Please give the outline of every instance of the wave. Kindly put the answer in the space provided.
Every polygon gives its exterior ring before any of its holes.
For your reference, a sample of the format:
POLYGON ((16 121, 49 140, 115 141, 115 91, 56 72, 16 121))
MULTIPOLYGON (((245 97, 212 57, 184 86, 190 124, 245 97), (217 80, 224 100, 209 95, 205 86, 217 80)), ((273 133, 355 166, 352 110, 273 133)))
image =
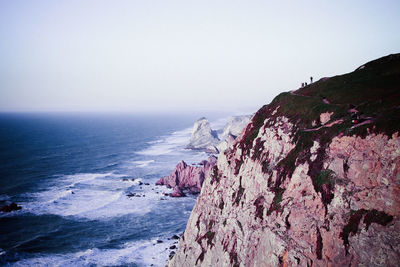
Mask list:
POLYGON ((180 131, 173 132, 171 135, 165 136, 160 139, 153 142, 153 143, 149 142, 150 146, 144 150, 135 152, 140 155, 153 156, 158 156, 168 154, 174 151, 180 150, 186 146, 189 142, 192 128, 187 128, 180 131))
POLYGON ((5 201, 10 199, 10 197, 9 196, 5 194, 1 194, 0 197, 0 201, 5 201))
MULTIPOLYGON (((172 134, 164 136, 154 141, 149 142, 147 143, 151 145, 149 147, 141 151, 135 152, 138 154, 148 156, 158 156, 172 153, 173 152, 184 150, 190 139, 192 131, 192 127, 189 127, 182 130, 173 132, 172 134)), ((229 121, 233 116, 228 116, 219 119, 210 123, 212 128, 217 131, 222 131, 224 127, 229 121)))
POLYGON ((105 219, 132 213, 139 214, 144 214, 149 212, 159 199, 159 195, 152 190, 150 185, 143 185, 141 191, 146 197, 131 199, 126 194, 141 184, 142 178, 133 179, 121 178, 126 176, 109 173, 104 174, 88 173, 84 174, 69 175, 59 179, 50 187, 42 191, 26 195, 30 202, 21 203, 24 212, 29 212, 37 215, 48 214, 53 214, 61 216, 74 216, 80 218, 85 218, 90 220, 99 219, 105 219))
POLYGON ((168 248, 173 244, 177 242, 176 241, 163 238, 163 243, 157 242, 157 239, 151 241, 145 240, 126 243, 118 248, 108 249, 90 249, 74 253, 62 254, 45 255, 33 258, 23 259, 9 265, 12 266, 94 266, 112 266, 129 265, 133 264, 137 266, 165 266, 168 258, 169 252, 168 248))
POLYGON ((146 167, 151 163, 155 162, 155 160, 141 160, 137 161, 132 162, 138 165, 136 166, 140 168, 146 167))

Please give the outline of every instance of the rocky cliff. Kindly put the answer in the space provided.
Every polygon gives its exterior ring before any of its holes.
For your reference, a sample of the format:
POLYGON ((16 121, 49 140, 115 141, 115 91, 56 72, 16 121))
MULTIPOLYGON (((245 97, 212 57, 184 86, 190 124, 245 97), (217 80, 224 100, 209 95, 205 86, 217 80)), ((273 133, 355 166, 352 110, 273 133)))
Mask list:
POLYGON ((400 259, 400 140, 398 134, 400 123, 400 54, 395 54, 367 63, 351 73, 321 80, 296 91, 280 94, 268 105, 261 108, 229 149, 219 155, 217 164, 206 178, 179 245, 177 253, 169 262, 169 266, 398 266, 400 259))

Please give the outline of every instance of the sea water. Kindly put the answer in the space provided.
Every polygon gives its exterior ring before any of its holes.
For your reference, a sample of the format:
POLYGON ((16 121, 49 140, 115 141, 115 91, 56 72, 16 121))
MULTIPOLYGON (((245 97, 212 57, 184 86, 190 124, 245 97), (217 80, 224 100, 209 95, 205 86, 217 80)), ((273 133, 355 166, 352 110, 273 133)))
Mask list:
MULTIPOLYGON (((197 196, 178 198, 165 197, 163 193, 170 193, 171 189, 154 185, 159 178, 169 174, 181 159, 192 165, 208 157, 205 153, 184 149, 190 138, 193 123, 201 114, 37 114, 20 113, 16 114, 0 114, 0 206, 14 201, 23 209, 9 213, 0 213, 0 265, 23 266, 164 266, 171 250, 168 248, 177 242, 172 236, 183 232, 197 196), (132 198, 127 195, 135 193, 132 198)), ((216 120, 218 116, 214 114, 212 119, 216 120)))

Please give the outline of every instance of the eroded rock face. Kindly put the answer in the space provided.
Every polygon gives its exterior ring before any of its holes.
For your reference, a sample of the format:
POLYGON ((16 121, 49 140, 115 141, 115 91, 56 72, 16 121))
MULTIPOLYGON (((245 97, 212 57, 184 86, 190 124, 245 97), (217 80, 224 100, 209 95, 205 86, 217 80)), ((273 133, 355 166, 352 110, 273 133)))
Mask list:
MULTIPOLYGON (((220 155, 217 165, 209 178, 205 182, 200 196, 189 220, 184 237, 180 242, 178 252, 171 262, 169 266, 277 266, 283 263, 287 266, 324 266, 328 265, 339 266, 357 265, 376 266, 395 266, 400 260, 400 222, 399 217, 400 197, 400 139, 396 133, 390 138, 384 135, 370 135, 365 138, 355 137, 347 137, 335 138, 329 146, 328 157, 324 162, 327 171, 331 171, 336 181, 332 192, 334 196, 330 203, 325 207, 323 195, 314 188, 313 180, 309 175, 309 163, 297 165, 290 180, 285 181, 281 191, 275 192, 268 187, 268 182, 277 178, 276 169, 269 174, 262 171, 262 163, 258 160, 246 159, 241 166, 239 173, 234 176, 235 170, 229 163, 229 156, 220 155)), ((291 139, 287 139, 287 150, 278 135, 273 139, 269 133, 270 139, 263 145, 271 150, 269 161, 273 164, 287 155, 293 145, 291 139)))
MULTIPOLYGON (((184 235, 179 242, 177 254, 169 261, 169 266, 398 266, 400 259, 400 143, 397 109, 378 106, 385 96, 370 90, 366 81, 364 91, 373 96, 365 94, 357 98, 350 96, 329 95, 331 85, 337 94, 337 84, 349 86, 344 92, 353 89, 350 74, 321 81, 294 94, 281 94, 272 103, 261 108, 232 146, 219 155, 217 165, 212 168, 205 180, 196 204, 189 219, 184 235), (347 114, 349 104, 353 104, 371 115, 371 123, 355 128, 351 122, 351 116, 347 114), (331 96, 328 103, 321 100, 320 95, 331 96), (321 94, 315 88, 324 82, 321 94), (324 127, 312 124, 319 120, 324 127), (328 121, 341 121, 330 125, 328 121), (387 115, 378 116, 378 111, 387 115), (391 121, 387 123, 388 113, 391 121)), ((386 94, 398 92, 399 78, 389 87, 385 87, 386 94)), ((382 70, 382 63, 375 65, 368 63, 364 69, 356 71, 382 70)), ((375 84, 385 86, 386 75, 375 84)), ((400 68, 396 68, 391 75, 398 75, 400 68)), ((366 80, 370 81, 371 73, 366 73, 366 80)), ((357 84, 361 79, 361 74, 357 73, 357 84)), ((396 66, 391 60, 390 67, 396 66)), ((398 100, 393 106, 399 106, 398 100)))
POLYGON ((175 197, 179 197, 184 196, 183 191, 187 191, 190 193, 199 193, 201 189, 203 182, 205 178, 209 173, 212 167, 216 164, 217 160, 215 156, 211 156, 208 160, 205 160, 200 163, 200 166, 193 166, 186 164, 183 160, 178 164, 173 172, 167 177, 163 177, 156 182, 156 185, 164 185, 170 188, 174 188, 174 192, 169 196, 175 197))

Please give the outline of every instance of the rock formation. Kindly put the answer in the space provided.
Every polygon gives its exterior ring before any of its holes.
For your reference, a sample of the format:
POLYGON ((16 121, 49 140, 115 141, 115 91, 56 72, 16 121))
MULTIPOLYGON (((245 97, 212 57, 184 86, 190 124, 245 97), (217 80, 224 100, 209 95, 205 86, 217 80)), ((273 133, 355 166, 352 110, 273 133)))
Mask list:
POLYGON ((232 136, 236 137, 241 134, 241 133, 246 126, 247 126, 250 121, 251 117, 250 115, 243 115, 239 116, 233 116, 224 127, 220 140, 227 138, 228 136, 232 136))
POLYGON ((199 150, 203 150, 207 152, 215 154, 223 151, 228 148, 235 138, 241 133, 245 126, 249 123, 251 116, 247 115, 240 116, 233 116, 225 126, 220 130, 212 130, 210 124, 206 118, 202 118, 195 122, 189 144, 186 148, 199 150), (222 132, 219 137, 218 132, 222 132))
POLYGON ((243 132, 229 149, 219 155, 217 165, 213 167, 206 178, 183 235, 178 244, 178 251, 169 262, 169 266, 398 266, 400 259, 400 140, 398 133, 400 125, 400 53, 373 61, 351 73, 318 81, 293 93, 282 93, 256 113, 243 132), (353 106, 369 120, 354 125, 349 110, 353 106))
POLYGON ((156 185, 165 185, 169 188, 174 188, 174 192, 169 195, 172 197, 179 197, 184 196, 184 191, 188 191, 190 193, 199 193, 201 189, 203 182, 205 178, 209 173, 213 166, 215 166, 217 161, 216 157, 212 156, 207 160, 203 160, 199 165, 201 166, 193 166, 187 165, 183 160, 178 164, 173 172, 167 177, 163 177, 156 182, 156 185))
POLYGON ((215 147, 220 141, 219 140, 216 131, 212 130, 209 121, 205 118, 203 117, 196 121, 194 125, 192 133, 189 144, 188 144, 187 148, 191 149, 202 150, 206 150, 213 153, 216 153, 217 151, 215 147))
POLYGON ((250 115, 243 115, 241 116, 233 116, 229 121, 224 127, 221 135, 220 140, 223 140, 215 147, 217 148, 219 152, 223 152, 233 143, 236 138, 240 134, 250 121, 251 117, 250 115))

